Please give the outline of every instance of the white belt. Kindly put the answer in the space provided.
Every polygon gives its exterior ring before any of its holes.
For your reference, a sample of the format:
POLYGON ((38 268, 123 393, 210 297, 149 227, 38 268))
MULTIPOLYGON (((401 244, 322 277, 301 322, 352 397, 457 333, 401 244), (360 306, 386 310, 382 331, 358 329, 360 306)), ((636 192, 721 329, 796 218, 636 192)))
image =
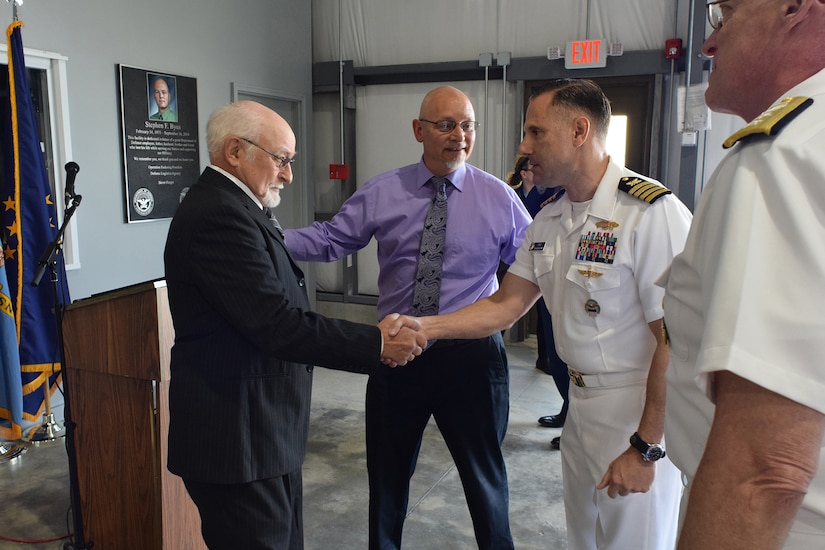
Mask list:
POLYGON ((647 376, 647 372, 632 371, 611 373, 589 374, 585 374, 568 368, 568 374, 571 381, 574 385, 584 388, 621 386, 646 381, 647 376))

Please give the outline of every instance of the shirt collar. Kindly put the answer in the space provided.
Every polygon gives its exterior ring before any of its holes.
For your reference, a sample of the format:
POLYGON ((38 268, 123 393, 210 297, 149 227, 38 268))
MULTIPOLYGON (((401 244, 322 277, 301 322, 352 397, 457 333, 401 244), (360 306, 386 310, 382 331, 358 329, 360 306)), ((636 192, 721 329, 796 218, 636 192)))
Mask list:
MULTIPOLYGON (((465 161, 454 171, 444 176, 457 190, 462 191, 465 177, 467 171, 467 166, 465 161)), ((435 176, 425 165, 423 159, 419 162, 417 171, 416 180, 419 188, 424 186, 431 178, 435 176)))
POLYGON ((223 169, 217 166, 210 164, 209 167, 214 170, 220 173, 226 177, 242 190, 247 196, 249 196, 260 209, 263 210, 263 206, 259 199, 254 195, 247 185, 246 185, 239 179, 235 176, 223 169))
POLYGON ((597 188, 592 200, 589 210, 589 214, 604 220, 609 220, 613 215, 617 198, 616 191, 619 181, 623 174, 623 170, 621 166, 610 157, 607 168, 597 188))
POLYGON ((798 84, 779 97, 775 103, 777 103, 787 96, 800 96, 811 97, 821 95, 823 86, 825 88, 825 69, 823 69, 798 84))

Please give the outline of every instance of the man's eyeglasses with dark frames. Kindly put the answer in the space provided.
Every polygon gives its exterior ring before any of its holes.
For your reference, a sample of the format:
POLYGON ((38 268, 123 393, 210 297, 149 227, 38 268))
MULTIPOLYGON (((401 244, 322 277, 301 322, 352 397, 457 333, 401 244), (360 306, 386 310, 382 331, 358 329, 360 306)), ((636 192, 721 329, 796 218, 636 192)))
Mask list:
POLYGON ((475 121, 469 120, 459 122, 448 120, 433 121, 421 118, 417 119, 422 122, 426 122, 435 125, 438 130, 443 133, 453 132, 458 125, 464 133, 473 133, 480 125, 480 123, 475 121))
POLYGON ((275 154, 268 150, 262 147, 253 141, 247 138, 239 136, 239 140, 240 139, 254 146, 268 154, 277 163, 279 168, 283 169, 289 166, 291 167, 294 163, 296 159, 294 158, 289 158, 275 154))

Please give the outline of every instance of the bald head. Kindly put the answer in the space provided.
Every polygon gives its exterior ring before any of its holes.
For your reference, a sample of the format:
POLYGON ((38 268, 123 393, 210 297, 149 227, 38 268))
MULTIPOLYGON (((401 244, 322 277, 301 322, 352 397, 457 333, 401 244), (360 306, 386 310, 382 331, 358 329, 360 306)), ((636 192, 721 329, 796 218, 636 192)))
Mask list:
POLYGON ((413 121, 413 130, 417 141, 423 144, 423 160, 428 169, 437 176, 445 176, 460 167, 470 157, 475 139, 475 116, 472 104, 467 96, 455 87, 443 86, 431 90, 422 101, 418 118, 413 121), (443 132, 437 123, 447 121, 455 123, 452 129, 443 132), (464 125, 467 129, 462 129, 462 123, 472 122, 471 126, 464 125))
POLYGON ((467 106, 471 112, 473 108, 469 99, 463 92, 456 88, 451 86, 443 86, 434 89, 427 93, 422 101, 419 114, 419 118, 425 118, 429 119, 437 116, 433 113, 436 112, 446 104, 459 104, 463 107, 467 106))

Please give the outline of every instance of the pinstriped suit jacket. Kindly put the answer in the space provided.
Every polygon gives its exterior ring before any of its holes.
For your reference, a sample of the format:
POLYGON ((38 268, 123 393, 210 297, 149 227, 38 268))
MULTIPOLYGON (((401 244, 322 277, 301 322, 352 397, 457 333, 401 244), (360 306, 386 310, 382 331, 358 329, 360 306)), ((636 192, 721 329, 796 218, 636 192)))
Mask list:
POLYGON ((379 367, 380 333, 377 327, 326 318, 310 311, 302 271, 293 261, 268 218, 242 190, 217 171, 207 168, 183 200, 171 223, 164 255, 166 279, 175 334, 171 363, 168 470, 184 478, 207 483, 243 483, 299 471, 305 455, 313 364, 365 373, 379 367))

